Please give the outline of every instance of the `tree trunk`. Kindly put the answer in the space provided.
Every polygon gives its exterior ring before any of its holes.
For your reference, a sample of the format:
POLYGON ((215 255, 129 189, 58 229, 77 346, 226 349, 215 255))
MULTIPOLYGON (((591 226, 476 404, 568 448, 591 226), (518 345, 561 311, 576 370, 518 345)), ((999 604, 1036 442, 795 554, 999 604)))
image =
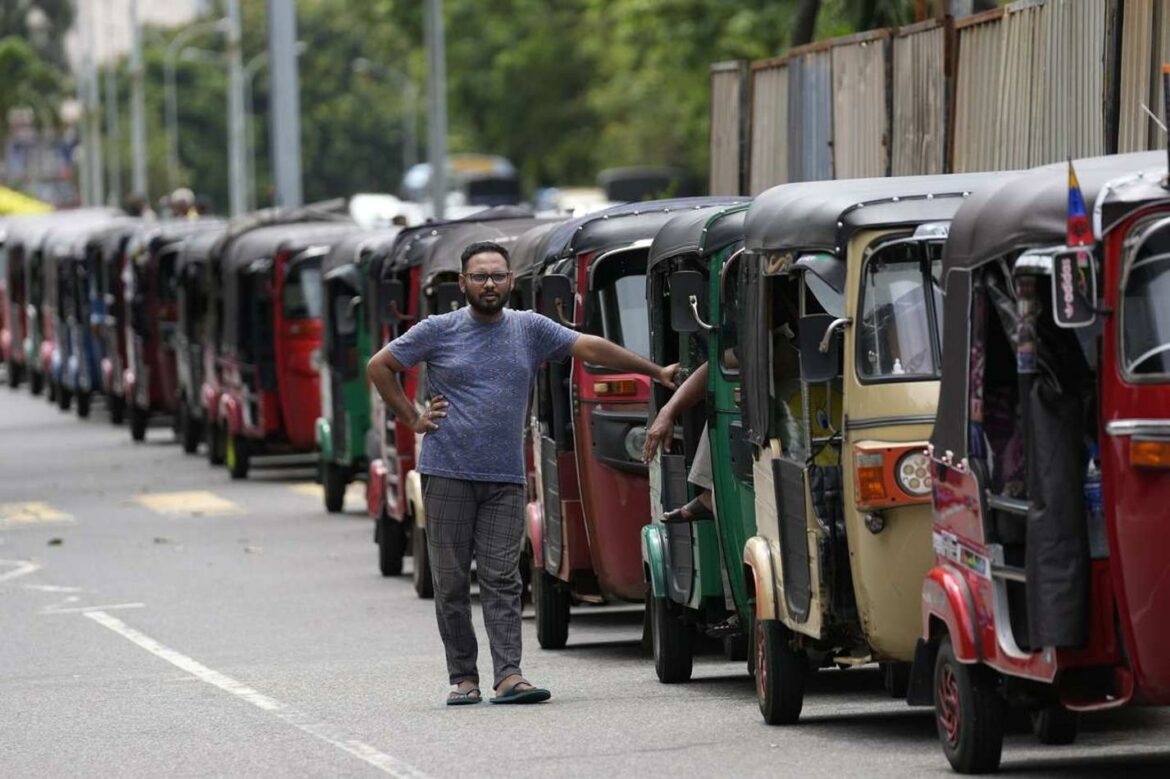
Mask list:
POLYGON ((821 4, 821 0, 800 0, 797 11, 796 20, 793 31, 792 46, 797 47, 812 42, 815 32, 816 21, 821 4))

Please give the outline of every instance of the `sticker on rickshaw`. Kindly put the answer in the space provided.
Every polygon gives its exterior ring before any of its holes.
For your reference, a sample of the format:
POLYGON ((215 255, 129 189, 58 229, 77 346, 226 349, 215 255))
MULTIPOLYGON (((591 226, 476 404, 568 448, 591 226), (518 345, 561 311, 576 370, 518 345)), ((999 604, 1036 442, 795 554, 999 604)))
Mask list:
POLYGON ((935 531, 933 535, 933 547, 937 556, 948 560, 984 578, 990 578, 991 566, 989 558, 968 547, 955 535, 950 533, 935 531))

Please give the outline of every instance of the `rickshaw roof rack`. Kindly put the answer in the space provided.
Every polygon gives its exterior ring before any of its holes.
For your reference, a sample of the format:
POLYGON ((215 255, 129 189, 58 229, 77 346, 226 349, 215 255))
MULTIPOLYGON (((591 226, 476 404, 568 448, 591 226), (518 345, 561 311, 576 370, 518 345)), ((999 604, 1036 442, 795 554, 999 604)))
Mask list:
POLYGON ((856 231, 951 219, 968 194, 1004 174, 994 173, 968 173, 919 176, 819 181, 782 184, 759 194, 748 212, 745 230, 745 246, 750 252, 821 252, 840 253, 856 231))
POLYGON ((421 278, 424 287, 440 273, 461 271, 461 256, 464 249, 472 243, 479 241, 493 241, 509 249, 509 244, 515 244, 521 236, 533 229, 549 223, 558 224, 563 222, 564 218, 538 219, 530 215, 526 218, 472 222, 456 225, 454 229, 446 231, 428 244, 422 261, 421 278))
POLYGON ((347 234, 333 244, 322 261, 322 273, 326 274, 333 269, 348 265, 355 265, 360 261, 362 252, 374 253, 385 247, 391 246, 403 230, 403 227, 392 227, 364 228, 347 234))
MULTIPOLYGON (((1001 177, 994 183, 978 190, 954 216, 944 255, 945 268, 975 268, 1021 248, 1064 244, 1068 227, 1068 162, 1064 161, 1001 177)), ((1155 171, 1163 175, 1166 169, 1166 153, 1159 151, 1106 156, 1072 160, 1087 208, 1112 203, 1111 215, 1115 220, 1124 202, 1135 202, 1134 195, 1150 194, 1143 173, 1155 171)), ((1102 235, 1099 211, 1095 226, 1096 235, 1102 235)))
POLYGON ((554 260, 629 244, 641 239, 652 238, 663 225, 681 212, 693 211, 712 206, 729 206, 749 202, 750 198, 743 196, 708 196, 666 199, 622 204, 589 214, 566 224, 573 226, 560 249, 555 245, 561 231, 555 232, 547 249, 558 252, 554 260))
POLYGON ((664 225, 655 236, 649 252, 648 271, 661 262, 674 257, 692 254, 707 257, 735 243, 743 240, 746 215, 749 204, 742 203, 731 206, 713 206, 675 216, 664 225))

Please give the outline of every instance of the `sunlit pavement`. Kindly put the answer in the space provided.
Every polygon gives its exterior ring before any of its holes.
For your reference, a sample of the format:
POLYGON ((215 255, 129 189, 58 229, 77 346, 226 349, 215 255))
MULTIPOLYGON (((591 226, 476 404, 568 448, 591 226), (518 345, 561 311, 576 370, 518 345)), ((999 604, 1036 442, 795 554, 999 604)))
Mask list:
MULTIPOLYGON (((445 670, 430 602, 417 599, 408 579, 381 579, 360 487, 351 492, 346 515, 326 515, 311 471, 257 471, 247 482, 234 482, 202 458, 182 454, 169 429, 151 429, 146 443, 134 445, 126 429, 111 427, 100 404, 84 422, 22 391, 0 389, 0 776, 349 776, 890 776, 947 775, 930 712, 887 699, 875 670, 821 673, 811 681, 801 724, 791 728, 764 726, 745 669, 713 652, 699 658, 692 684, 661 686, 640 646, 641 617, 637 609, 575 609, 568 649, 541 652, 531 620, 525 621, 526 675, 555 694, 547 706, 445 708, 445 670)), ((1019 722, 1005 744, 1004 772, 1058 775, 1170 775, 1170 713, 1137 709, 1088 717, 1075 747, 1041 747, 1019 722)), ((486 639, 479 660, 486 687, 491 675, 486 639)))

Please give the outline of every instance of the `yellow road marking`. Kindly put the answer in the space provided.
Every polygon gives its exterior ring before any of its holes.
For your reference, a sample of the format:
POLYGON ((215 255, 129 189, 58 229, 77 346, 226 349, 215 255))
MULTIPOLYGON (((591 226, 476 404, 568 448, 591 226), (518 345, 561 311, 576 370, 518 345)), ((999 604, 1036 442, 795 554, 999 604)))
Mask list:
POLYGON ((135 502, 157 513, 174 516, 182 515, 191 516, 216 516, 240 514, 244 513, 243 509, 237 504, 208 491, 182 491, 178 492, 140 494, 132 498, 135 502))
POLYGON ((70 515, 59 510, 44 502, 36 501, 0 503, 0 525, 17 525, 51 523, 73 522, 74 518, 70 515))
MULTIPOLYGON (((361 482, 352 482, 347 488, 344 507, 348 510, 363 510, 366 505, 366 497, 365 484, 361 482)), ((324 494, 322 485, 310 482, 292 485, 288 488, 299 494, 317 499, 323 502, 324 494)))

